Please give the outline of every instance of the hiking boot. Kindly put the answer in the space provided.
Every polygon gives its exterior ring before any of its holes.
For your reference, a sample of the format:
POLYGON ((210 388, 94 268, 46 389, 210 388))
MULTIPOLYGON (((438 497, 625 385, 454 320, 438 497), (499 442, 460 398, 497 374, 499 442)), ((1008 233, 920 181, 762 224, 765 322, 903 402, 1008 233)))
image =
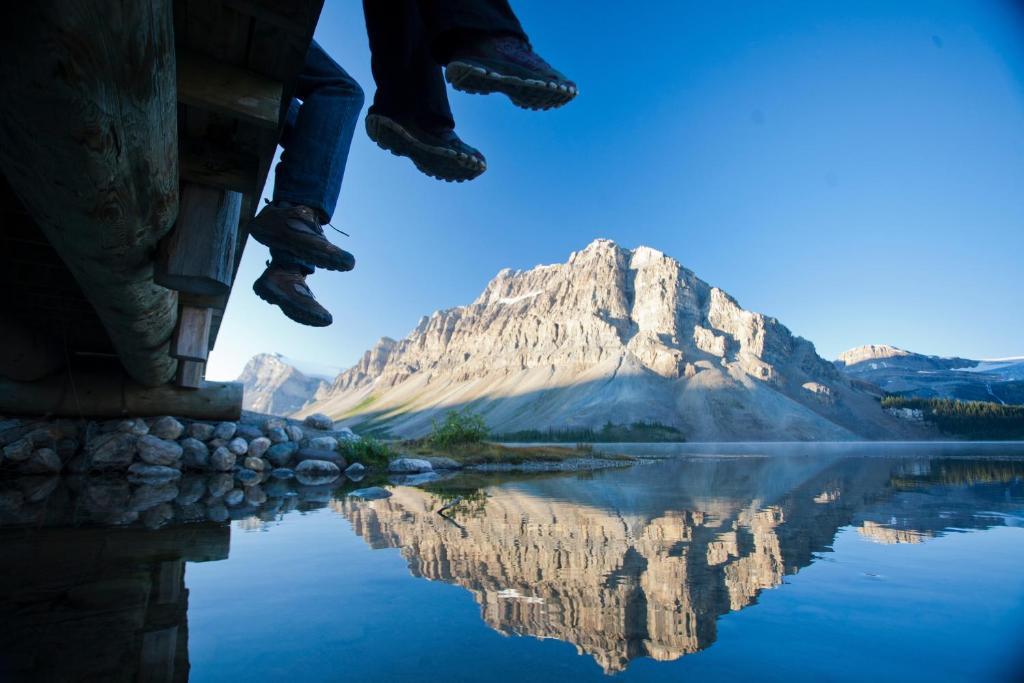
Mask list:
POLYGON ((305 281, 306 275, 300 271, 282 268, 268 262, 266 270, 253 284, 253 291, 262 299, 270 304, 279 306, 284 314, 292 320, 301 324, 316 327, 325 327, 332 324, 332 315, 318 303, 305 281))
POLYGON ((300 205, 281 206, 276 203, 268 203, 248 225, 249 234, 255 239, 266 246, 290 252, 298 259, 320 268, 338 271, 348 271, 353 269, 355 264, 354 256, 331 243, 325 236, 319 216, 315 210, 309 207, 300 205))
POLYGON ((432 131, 421 127, 410 121, 398 119, 378 114, 367 114, 365 121, 367 135, 380 147, 396 155, 409 157, 420 172, 440 180, 460 182, 474 179, 486 170, 486 161, 479 151, 463 142, 453 131, 448 129, 432 131))
POLYGON ((555 69, 533 51, 529 44, 520 38, 509 36, 489 36, 470 42, 455 49, 452 58, 446 66, 445 78, 455 89, 470 93, 480 94, 498 92, 507 95, 514 104, 527 109, 544 110, 562 106, 574 98, 578 91, 576 85, 555 69))

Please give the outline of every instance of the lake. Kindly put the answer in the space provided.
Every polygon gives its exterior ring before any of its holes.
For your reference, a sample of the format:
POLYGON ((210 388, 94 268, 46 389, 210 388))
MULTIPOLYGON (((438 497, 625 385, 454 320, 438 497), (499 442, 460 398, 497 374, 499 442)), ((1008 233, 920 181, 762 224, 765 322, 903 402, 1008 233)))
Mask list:
POLYGON ((387 498, 366 501, 346 495, 357 484, 311 487, 272 481, 216 515, 208 492, 226 482, 191 477, 171 492, 129 490, 111 480, 12 480, 1 482, 0 680, 311 681, 711 681, 1014 681, 1024 673, 1024 444, 632 444, 601 447, 651 458, 630 467, 596 472, 488 475, 468 473, 418 486, 393 485, 387 498))

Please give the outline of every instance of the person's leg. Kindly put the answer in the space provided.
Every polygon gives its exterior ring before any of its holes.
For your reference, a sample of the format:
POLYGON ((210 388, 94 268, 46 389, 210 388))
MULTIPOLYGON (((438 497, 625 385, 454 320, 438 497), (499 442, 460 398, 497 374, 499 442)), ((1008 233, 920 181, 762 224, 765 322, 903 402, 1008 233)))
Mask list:
POLYGON ((275 173, 274 201, 283 200, 315 209, 324 223, 330 221, 336 207, 354 131, 364 100, 363 90, 315 41, 311 46, 296 86, 295 96, 302 101, 292 126, 282 141, 283 153, 275 173))
POLYGON ((461 182, 477 177, 486 169, 486 162, 479 151, 461 141, 454 132, 455 123, 450 110, 442 68, 432 57, 424 36, 424 29, 416 0, 364 0, 364 11, 371 52, 371 66, 377 88, 366 118, 367 135, 382 148, 400 156, 406 156, 425 174, 444 180, 461 182))

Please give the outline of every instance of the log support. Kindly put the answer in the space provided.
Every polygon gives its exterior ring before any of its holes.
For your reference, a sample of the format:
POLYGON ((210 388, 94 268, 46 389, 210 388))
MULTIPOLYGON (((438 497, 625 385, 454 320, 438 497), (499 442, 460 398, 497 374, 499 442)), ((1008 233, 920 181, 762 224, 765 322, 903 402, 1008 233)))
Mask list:
POLYGON ((242 195, 237 192, 187 183, 182 186, 180 210, 175 230, 161 243, 159 262, 155 278, 158 284, 184 293, 210 296, 223 295, 230 291, 234 271, 238 229, 242 200, 242 195))
POLYGON ((208 420, 238 420, 241 414, 243 392, 241 383, 229 382, 204 382, 196 389, 181 388, 169 384, 156 387, 145 387, 123 376, 106 372, 64 372, 36 382, 17 382, 0 378, 0 415, 36 415, 62 417, 112 418, 125 416, 138 417, 169 415, 208 420))
POLYGON ((208 308, 200 308, 189 306, 182 306, 179 316, 178 328, 172 341, 171 355, 181 360, 190 361, 205 362, 208 356, 210 332, 212 323, 212 310, 208 308))
POLYGON ((123 3, 91 0, 58 0, 5 5, 0 34, 5 53, 0 63, 0 170, 67 266, 96 311, 125 369, 141 384, 154 386, 171 380, 177 363, 168 353, 177 313, 177 293, 154 284, 152 255, 159 240, 171 229, 178 212, 178 157, 175 53, 171 0, 123 3))

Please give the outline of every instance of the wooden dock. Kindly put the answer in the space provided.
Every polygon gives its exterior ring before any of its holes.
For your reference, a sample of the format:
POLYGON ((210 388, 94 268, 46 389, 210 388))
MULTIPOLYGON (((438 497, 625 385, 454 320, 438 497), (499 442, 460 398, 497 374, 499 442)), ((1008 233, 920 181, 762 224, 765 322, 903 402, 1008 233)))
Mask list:
POLYGON ((34 3, 12 3, 0 11, 5 56, 0 71, 0 275, 0 413, 102 415, 130 410, 126 400, 80 400, 80 394, 118 392, 155 414, 195 402, 193 413, 240 411, 241 391, 236 385, 204 382, 205 361, 216 340, 247 238, 244 226, 256 211, 282 131, 284 116, 321 10, 322 0, 154 0, 142 4, 105 0, 42 0, 34 3))

